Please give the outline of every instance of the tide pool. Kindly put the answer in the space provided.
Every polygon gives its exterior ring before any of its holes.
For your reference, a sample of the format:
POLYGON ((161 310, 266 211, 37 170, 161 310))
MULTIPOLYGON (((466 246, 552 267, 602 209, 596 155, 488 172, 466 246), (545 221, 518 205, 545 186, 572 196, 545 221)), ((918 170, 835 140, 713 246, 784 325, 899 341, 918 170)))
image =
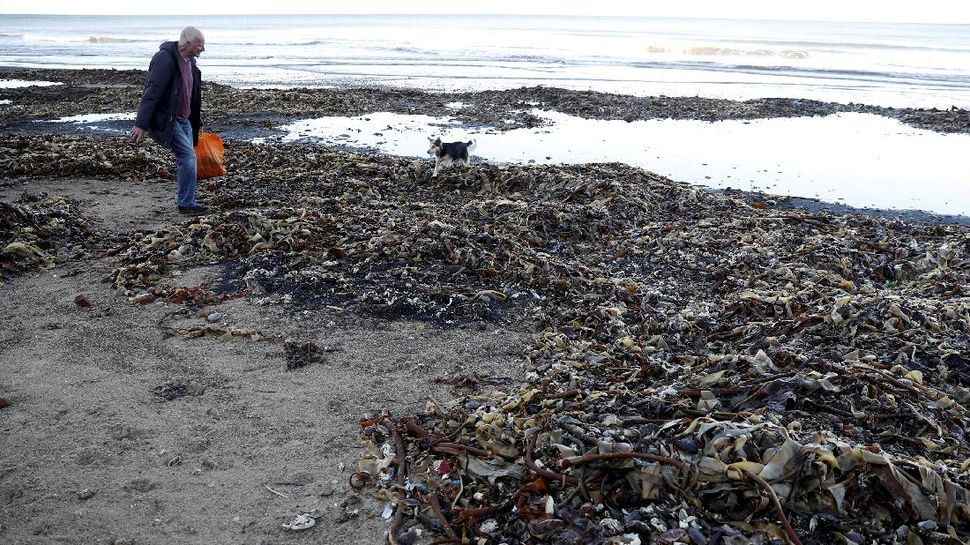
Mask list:
POLYGON ((427 158, 428 136, 441 136, 444 141, 477 140, 472 160, 504 163, 569 164, 621 161, 681 181, 719 189, 730 188, 788 196, 812 198, 853 206, 904 210, 912 209, 941 214, 970 215, 970 134, 940 134, 905 125, 895 120, 870 114, 846 113, 822 117, 781 118, 745 121, 650 120, 646 121, 590 120, 556 112, 533 110, 533 114, 546 119, 548 126, 502 132, 488 127, 467 129, 451 118, 381 112, 353 117, 328 117, 299 121, 282 127, 284 141, 310 139, 333 145, 370 149, 390 154, 427 158))

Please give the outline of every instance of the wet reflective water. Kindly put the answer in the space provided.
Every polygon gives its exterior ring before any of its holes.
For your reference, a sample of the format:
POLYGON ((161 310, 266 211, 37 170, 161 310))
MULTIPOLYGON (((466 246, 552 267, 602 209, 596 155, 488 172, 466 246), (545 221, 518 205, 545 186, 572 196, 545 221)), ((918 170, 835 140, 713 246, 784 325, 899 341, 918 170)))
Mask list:
POLYGON ((36 86, 41 87, 60 85, 62 84, 57 82, 42 81, 11 79, 0 79, 0 88, 10 89, 36 86))
POLYGON ((82 124, 86 123, 95 124, 108 121, 116 121, 133 120, 137 117, 135 112, 118 113, 88 114, 63 117, 50 121, 57 123, 75 123, 82 124))
POLYGON ((445 141, 476 139, 477 143, 473 156, 489 162, 555 163, 622 162, 650 170, 677 180, 718 188, 764 191, 772 194, 816 198, 857 207, 922 210, 942 214, 970 215, 970 134, 941 134, 906 126, 895 120, 868 114, 847 113, 823 117, 783 118, 762 120, 709 122, 676 120, 624 121, 589 120, 560 113, 533 111, 550 122, 549 126, 500 132, 489 128, 465 129, 449 117, 377 113, 354 117, 332 117, 300 121, 283 127, 286 142, 307 137, 335 145, 373 149, 397 155, 427 157, 428 136, 441 135, 445 141))

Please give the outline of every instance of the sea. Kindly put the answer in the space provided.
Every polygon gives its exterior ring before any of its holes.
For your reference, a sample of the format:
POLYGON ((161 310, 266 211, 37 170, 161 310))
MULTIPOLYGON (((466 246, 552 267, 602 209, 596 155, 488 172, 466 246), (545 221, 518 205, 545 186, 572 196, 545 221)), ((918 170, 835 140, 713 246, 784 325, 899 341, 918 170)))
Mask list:
MULTIPOLYGON (((320 15, 90 16, 4 15, 0 18, 0 67, 144 69, 161 42, 176 39, 181 27, 194 24, 206 35, 206 49, 198 61, 204 79, 237 87, 295 87, 338 88, 379 86, 437 91, 467 91, 545 86, 643 96, 696 96, 742 100, 781 97, 898 107, 970 109, 970 25, 617 17, 453 15, 320 15)), ((706 186, 821 199, 850 206, 924 211, 940 214, 970 216, 970 135, 928 132, 873 115, 841 114, 822 118, 717 122, 658 120, 631 123, 580 119, 551 112, 534 112, 549 124, 522 134, 449 125, 448 110, 436 119, 388 114, 296 121, 283 139, 315 139, 329 144, 425 158, 424 137, 447 126, 445 138, 478 138, 476 160, 532 163, 627 162, 679 180, 706 186), (370 130, 375 119, 393 126, 394 130, 370 130)), ((118 112, 116 119, 130 119, 130 112, 118 112)), ((17 83, 0 80, 0 89, 17 83)), ((0 101, 0 108, 18 106, 0 101)))
POLYGON ((671 18, 547 16, 452 15, 366 15, 89 16, 3 15, 0 19, 0 66, 143 69, 160 42, 175 39, 181 27, 192 24, 203 31, 208 42, 199 63, 207 79, 235 86, 359 86, 382 85, 440 90, 503 89, 539 85, 640 95, 697 96, 728 98, 790 97, 891 106, 970 108, 970 25, 906 24, 671 18))

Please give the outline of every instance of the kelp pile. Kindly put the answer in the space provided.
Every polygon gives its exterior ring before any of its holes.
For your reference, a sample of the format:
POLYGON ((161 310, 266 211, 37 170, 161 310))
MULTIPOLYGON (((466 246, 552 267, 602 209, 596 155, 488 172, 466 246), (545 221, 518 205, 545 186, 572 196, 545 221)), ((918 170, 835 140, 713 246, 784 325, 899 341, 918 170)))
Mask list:
POLYGON ((45 177, 54 178, 81 177, 139 180, 174 179, 174 162, 169 151, 152 144, 137 145, 122 137, 110 140, 87 137, 48 134, 31 136, 14 134, 0 135, 0 178, 45 177))
MULTIPOLYGON (((203 183, 201 195, 218 212, 133 236, 118 247, 114 285, 174 297, 158 284, 175 270, 216 262, 224 264, 226 290, 282 295, 292 306, 337 305, 382 316, 435 321, 443 326, 464 321, 502 321, 533 332, 524 355, 527 383, 513 391, 468 390, 450 403, 432 403, 420 414, 400 416, 377 412, 361 423, 370 452, 350 483, 386 500, 390 543, 724 543, 965 543, 970 537, 970 446, 965 435, 970 401, 970 229, 955 225, 925 225, 857 215, 812 214, 712 193, 619 164, 529 167, 486 165, 450 170, 432 182, 429 162, 338 152, 315 146, 255 146, 229 143, 226 151, 228 176, 203 183)), ((288 367, 312 364, 322 358, 314 343, 287 345, 288 367)))
MULTIPOLYGON (((570 180, 564 171, 530 198, 519 195, 517 212, 473 218, 509 240, 533 237, 543 245, 513 256, 522 264, 504 271, 505 287, 526 285, 541 296, 536 318, 543 328, 529 354, 529 384, 519 391, 469 396, 412 418, 373 418, 362 423, 374 449, 356 481, 374 480, 395 509, 390 542, 411 542, 421 529, 444 537, 440 543, 764 543, 965 543, 970 535, 970 460, 967 440, 968 366, 970 235, 964 228, 908 225, 854 216, 839 217, 760 209, 735 200, 716 198, 618 168, 609 176, 586 170, 591 179, 570 180), (540 264, 542 274, 523 274, 540 264), (556 221, 529 222, 543 216, 556 221)), ((515 263, 512 254, 495 261, 515 263)))
MULTIPOLYGON (((112 244, 112 235, 95 231, 84 214, 82 204, 68 198, 32 193, 28 185, 15 202, 0 202, 0 277, 7 277, 18 272, 43 269, 55 263, 78 259, 102 252, 112 244)), ((55 178, 72 177, 104 177, 127 179, 155 179, 159 176, 168 176, 171 160, 165 157, 166 152, 155 146, 137 146, 121 139, 111 142, 83 137, 44 135, 40 136, 4 135, 0 139, 0 178, 8 179, 44 176, 55 178)))
POLYGON ((41 197, 24 193, 17 201, 12 203, 0 202, 0 280, 24 271, 43 269, 55 263, 83 257, 89 254, 93 241, 93 230, 79 212, 77 203, 62 197, 41 197))
MULTIPOLYGON (((347 88, 239 89, 206 81, 203 90, 206 127, 225 134, 236 132, 252 135, 258 127, 267 128, 284 124, 289 120, 311 117, 361 115, 376 111, 439 116, 447 114, 465 124, 494 126, 506 130, 540 125, 544 122, 530 112, 534 108, 548 109, 592 119, 637 120, 664 119, 692 119, 708 121, 827 115, 843 112, 867 113, 893 118, 911 126, 946 133, 970 133, 970 111, 962 108, 895 108, 852 103, 846 104, 794 98, 765 98, 740 101, 699 97, 637 96, 537 86, 506 90, 444 93, 390 88, 347 88), (457 111, 444 105, 459 101, 465 106, 457 111)), ((146 72, 138 70, 63 70, 25 69, 7 72, 4 78, 60 82, 57 86, 0 89, 0 99, 11 101, 12 105, 0 109, 0 128, 37 132, 36 120, 49 120, 65 116, 134 111, 140 99, 146 72)))

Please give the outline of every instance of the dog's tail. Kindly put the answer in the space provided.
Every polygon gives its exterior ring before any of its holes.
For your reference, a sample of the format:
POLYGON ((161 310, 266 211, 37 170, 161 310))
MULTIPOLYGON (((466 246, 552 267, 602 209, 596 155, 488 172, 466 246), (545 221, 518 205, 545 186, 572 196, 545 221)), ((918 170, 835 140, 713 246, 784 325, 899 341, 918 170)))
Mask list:
POLYGON ((476 146, 477 143, 475 139, 473 139, 467 142, 467 148, 469 152, 473 150, 476 146))

